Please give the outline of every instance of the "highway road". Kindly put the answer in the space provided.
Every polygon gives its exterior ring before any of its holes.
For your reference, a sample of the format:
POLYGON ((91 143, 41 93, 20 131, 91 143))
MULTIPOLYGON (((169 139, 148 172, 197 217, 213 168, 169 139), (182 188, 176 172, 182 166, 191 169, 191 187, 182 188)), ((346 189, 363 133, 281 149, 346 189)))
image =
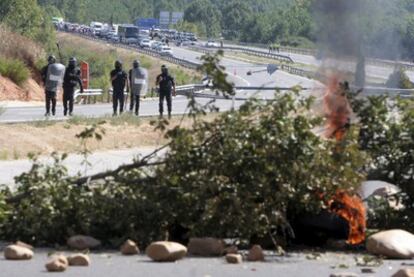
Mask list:
MULTIPOLYGON (((299 64, 310 65, 316 68, 319 68, 323 66, 327 66, 332 65, 336 67, 341 69, 353 71, 355 70, 356 62, 352 62, 347 60, 343 60, 341 61, 329 59, 323 61, 316 59, 316 57, 312 55, 300 54, 288 52, 280 51, 279 53, 275 52, 275 53, 283 55, 288 56, 293 59, 294 62, 299 64)), ((384 81, 388 79, 389 75, 393 72, 394 68, 392 67, 386 67, 370 64, 366 64, 366 71, 367 77, 378 79, 384 81)), ((268 52, 268 50, 263 48, 255 47, 249 47, 247 48, 262 52, 268 52)), ((414 82, 414 71, 407 71, 407 75, 408 75, 412 82, 414 82)), ((228 46, 240 46, 232 44, 225 44, 228 46)), ((404 64, 408 64, 408 62, 403 62, 404 64)))

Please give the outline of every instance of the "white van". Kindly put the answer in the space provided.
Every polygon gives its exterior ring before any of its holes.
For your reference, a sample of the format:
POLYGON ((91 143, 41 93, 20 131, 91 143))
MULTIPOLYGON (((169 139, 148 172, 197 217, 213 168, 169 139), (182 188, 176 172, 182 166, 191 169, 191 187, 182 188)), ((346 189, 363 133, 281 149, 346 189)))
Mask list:
POLYGON ((99 35, 101 32, 103 28, 103 24, 99 22, 91 22, 90 26, 95 34, 95 35, 99 35))
POLYGON ((165 55, 171 55, 172 57, 173 53, 172 49, 168 46, 162 46, 160 50, 160 54, 165 55))

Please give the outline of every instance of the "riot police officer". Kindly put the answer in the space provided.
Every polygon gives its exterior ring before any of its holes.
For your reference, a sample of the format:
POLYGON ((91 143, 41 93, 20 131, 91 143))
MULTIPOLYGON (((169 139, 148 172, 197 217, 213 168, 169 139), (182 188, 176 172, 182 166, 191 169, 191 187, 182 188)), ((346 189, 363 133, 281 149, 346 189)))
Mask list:
POLYGON ((130 90, 131 94, 130 103, 130 111, 133 112, 135 106, 135 115, 139 115, 140 102, 140 98, 141 92, 146 90, 146 86, 148 78, 148 74, 146 69, 140 67, 140 64, 138 60, 133 61, 133 67, 129 72, 130 90))
POLYGON ((56 101, 57 93, 58 89, 62 83, 65 71, 65 66, 56 62, 56 57, 52 55, 48 57, 48 65, 44 67, 41 71, 41 76, 43 80, 45 87, 46 112, 45 116, 50 116, 50 107, 52 103, 51 111, 52 109, 52 115, 55 115, 56 111, 56 101))
POLYGON ((72 57, 69 61, 68 66, 65 72, 63 84, 63 98, 64 112, 64 116, 66 116, 68 112, 68 108, 69 110, 69 115, 71 116, 73 112, 74 96, 74 91, 75 87, 79 84, 81 92, 82 94, 83 92, 83 88, 82 81, 80 75, 80 71, 77 67, 77 62, 76 58, 72 57), (69 103, 69 108, 68 106, 69 103))
POLYGON ((160 117, 164 116, 163 115, 163 105, 164 99, 166 99, 168 111, 168 117, 171 118, 172 104, 172 95, 176 96, 176 89, 175 82, 173 77, 169 75, 168 69, 164 64, 161 68, 161 74, 157 76, 156 81, 156 86, 159 86, 159 109, 160 117))
POLYGON ((127 91, 129 90, 128 87, 129 85, 127 81, 128 80, 128 76, 126 72, 122 69, 122 63, 119 59, 115 63, 115 69, 111 71, 110 75, 113 89, 113 115, 115 116, 117 115, 117 111, 118 105, 119 103, 119 113, 122 114, 124 109, 124 105, 125 101, 124 94, 125 87, 127 87, 127 91))

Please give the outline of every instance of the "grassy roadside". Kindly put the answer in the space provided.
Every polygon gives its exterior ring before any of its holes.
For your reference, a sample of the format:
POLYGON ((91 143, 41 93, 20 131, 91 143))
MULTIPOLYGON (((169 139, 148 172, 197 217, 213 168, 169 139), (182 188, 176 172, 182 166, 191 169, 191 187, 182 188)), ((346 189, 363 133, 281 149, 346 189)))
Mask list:
MULTIPOLYGON (((126 114, 114 118, 110 116, 97 118, 75 117, 66 122, 42 121, 26 124, 0 125, 0 160, 14 160, 27 158, 28 154, 48 155, 54 152, 65 153, 78 153, 80 150, 80 141, 75 136, 94 124, 98 124, 104 122, 101 126, 105 129, 105 135, 101 141, 89 140, 88 145, 90 151, 99 151, 136 148, 141 147, 155 147, 163 145, 167 142, 162 132, 155 130, 151 123, 158 117, 141 118, 126 114)), ((173 128, 180 124, 185 127, 191 127, 192 121, 188 118, 182 119, 182 116, 172 117, 168 128, 173 128)), ((212 120, 218 115, 214 114, 210 114, 205 117, 208 120, 212 120)))

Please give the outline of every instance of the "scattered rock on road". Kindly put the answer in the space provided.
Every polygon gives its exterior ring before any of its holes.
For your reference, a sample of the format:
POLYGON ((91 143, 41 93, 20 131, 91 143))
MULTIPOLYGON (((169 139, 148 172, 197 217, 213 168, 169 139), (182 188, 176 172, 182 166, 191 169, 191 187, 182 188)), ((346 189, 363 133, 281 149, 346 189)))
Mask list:
POLYGON ((187 249, 185 246, 175 242, 163 241, 158 241, 160 242, 155 242, 150 244, 146 249, 146 254, 153 260, 159 262, 163 262, 167 261, 172 262, 183 258, 187 253, 187 249))
POLYGON ((137 245, 134 241, 130 240, 128 240, 122 245, 120 250, 123 255, 134 255, 139 254, 139 249, 137 245))
POLYGON ((49 262, 45 264, 46 269, 50 272, 62 272, 66 270, 69 264, 67 259, 65 256, 61 255, 56 255, 52 256, 49 262))
POLYGON ((227 254, 225 257, 227 262, 233 264, 238 264, 242 263, 242 259, 243 260, 241 255, 239 254, 227 254))
POLYGON ((74 249, 79 250, 91 249, 99 247, 101 244, 101 242, 93 237, 81 235, 77 235, 69 238, 67 242, 68 246, 74 249))
POLYGON ((211 256, 219 256, 223 255, 225 247, 225 245, 223 241, 215 238, 191 238, 188 245, 188 250, 189 254, 198 256, 202 256, 206 257, 211 256))
POLYGON ((410 269, 406 268, 408 269, 401 269, 393 275, 391 276, 394 277, 414 277, 414 269, 410 269))
POLYGON ((17 245, 10 245, 6 247, 4 251, 4 257, 9 260, 27 260, 32 259, 32 258, 34 254, 32 250, 27 248, 28 247, 24 247, 17 245))
POLYGON ((21 241, 15 241, 17 242, 13 245, 15 245, 26 248, 32 250, 34 250, 34 247, 32 245, 25 243, 21 241))
POLYGON ((90 257, 87 255, 79 253, 71 255, 67 259, 70 266, 89 266, 91 262, 90 261, 90 257))
POLYGON ((389 258, 405 259, 409 259, 414 257, 414 235, 406 231, 402 230, 390 230, 388 231, 383 231, 373 235, 367 239, 366 245, 367 251, 372 254, 385 256, 389 258))
POLYGON ((247 260, 253 262, 260 261, 264 261, 265 258, 264 255, 262 247, 259 245, 253 245, 249 252, 247 256, 247 260))

